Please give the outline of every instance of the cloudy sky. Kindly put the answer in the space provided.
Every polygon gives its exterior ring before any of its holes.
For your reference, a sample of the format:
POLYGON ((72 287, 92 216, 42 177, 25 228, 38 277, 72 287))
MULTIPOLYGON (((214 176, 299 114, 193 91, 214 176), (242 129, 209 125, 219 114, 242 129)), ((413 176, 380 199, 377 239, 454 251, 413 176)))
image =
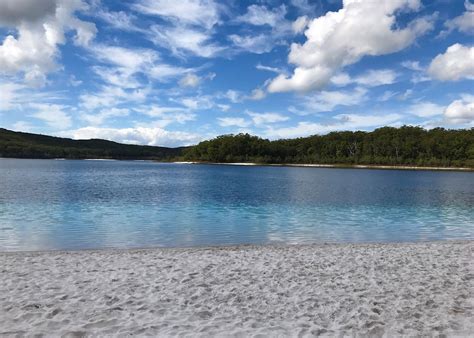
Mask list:
POLYGON ((272 139, 297 137, 337 130, 372 130, 380 126, 420 125, 425 127, 470 128, 474 126, 474 3, 460 0, 294 0, 281 2, 272 0, 240 1, 186 0, 0 0, 0 127, 16 130, 79 138, 105 138, 121 142, 173 146, 190 144, 222 134, 245 132, 272 139))

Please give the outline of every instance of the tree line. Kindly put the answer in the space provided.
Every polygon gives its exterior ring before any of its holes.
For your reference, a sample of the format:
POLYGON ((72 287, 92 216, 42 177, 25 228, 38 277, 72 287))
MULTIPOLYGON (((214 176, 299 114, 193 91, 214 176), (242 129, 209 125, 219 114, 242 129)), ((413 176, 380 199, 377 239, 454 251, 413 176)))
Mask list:
POLYGON ((294 139, 288 139, 271 141, 247 134, 229 135, 223 135, 211 140, 202 142, 197 145, 184 150, 182 158, 188 161, 216 162, 220 163, 231 162, 252 162, 268 164, 283 163, 331 164, 352 165, 358 164, 369 165, 406 165, 421 166, 474 167, 474 128, 467 130, 450 130, 442 128, 427 130, 420 127, 404 126, 399 128, 387 127, 380 128, 371 132, 357 131, 345 131, 294 139))
POLYGON ((224 163, 229 162, 252 162, 264 164, 295 163, 293 164, 388 165, 437 166, 452 167, 474 167, 474 128, 468 129, 453 130, 438 128, 427 130, 420 127, 404 126, 399 128, 383 127, 370 132, 358 131, 344 131, 295 139, 269 140, 247 134, 225 135, 198 144, 190 147, 172 148, 148 146, 128 145, 99 139, 85 140, 75 140, 28 133, 15 132, 0 128, 0 157, 31 158, 56 158, 79 159, 95 158, 114 159, 142 159, 162 161, 177 161, 177 160, 224 163))

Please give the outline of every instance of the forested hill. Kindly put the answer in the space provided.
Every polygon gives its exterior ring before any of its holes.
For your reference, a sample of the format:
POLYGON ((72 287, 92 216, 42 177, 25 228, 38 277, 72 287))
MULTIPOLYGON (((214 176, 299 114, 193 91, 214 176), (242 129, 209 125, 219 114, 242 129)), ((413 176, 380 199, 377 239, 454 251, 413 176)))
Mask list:
POLYGON ((172 148, 148 146, 128 145, 118 143, 99 139, 85 140, 75 140, 28 133, 16 132, 0 128, 0 157, 29 158, 38 158, 42 159, 55 158, 80 159, 102 158, 103 159, 139 159, 162 160, 169 160, 178 156, 182 153, 183 148, 172 148))
POLYGON ((99 139, 87 140, 75 140, 27 133, 15 132, 0 128, 0 157, 33 158, 57 158, 80 159, 94 158, 127 159, 149 159, 161 161, 178 160, 224 163, 229 162, 252 162, 265 164, 290 163, 296 164, 387 165, 437 166, 450 167, 467 167, 474 168, 474 128, 467 130, 448 130, 440 128, 428 130, 418 127, 405 126, 400 128, 385 127, 369 132, 356 131, 333 132, 325 135, 318 135, 302 138, 271 141, 247 134, 225 135, 185 148, 173 148, 127 145, 99 139))
POLYGON ((267 140, 245 134, 221 136, 209 141, 205 141, 184 151, 184 159, 190 161, 233 162, 331 164, 353 165, 357 164, 372 165, 403 165, 457 167, 474 167, 474 128, 469 130, 448 130, 440 128, 428 130, 418 127, 405 126, 400 128, 385 127, 377 129, 371 132, 334 132, 320 136, 316 135, 304 138, 272 141, 267 140))

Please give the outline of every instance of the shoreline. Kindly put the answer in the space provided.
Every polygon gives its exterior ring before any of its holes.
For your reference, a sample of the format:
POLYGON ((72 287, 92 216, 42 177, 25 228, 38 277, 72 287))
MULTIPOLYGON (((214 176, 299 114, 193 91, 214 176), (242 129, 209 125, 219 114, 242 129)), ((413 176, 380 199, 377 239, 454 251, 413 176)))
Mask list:
POLYGON ((55 333, 59 335, 139 335, 246 336, 258 334, 278 336, 393 335, 398 336, 469 335, 474 333, 474 272, 474 240, 456 241, 352 244, 248 245, 217 247, 114 249, 71 251, 1 252, 2 282, 0 286, 0 335, 27 335, 55 333))
POLYGON ((177 164, 200 165, 214 165, 237 166, 246 166, 279 167, 294 167, 317 168, 327 168, 350 169, 367 169, 390 170, 412 170, 435 171, 452 171, 473 172, 474 168, 466 167, 438 167, 416 166, 407 166, 373 165, 355 165, 333 164, 295 164, 291 163, 281 164, 253 163, 255 162, 243 162, 229 163, 209 162, 184 161, 176 161, 171 163, 177 164))
POLYGON ((118 159, 104 158, 80 159, 58 158, 22 158, 0 157, 0 159, 33 160, 75 161, 88 161, 123 162, 147 162, 192 165, 213 165, 236 166, 250 166, 273 167, 293 167, 316 168, 356 169, 396 170, 444 171, 474 172, 474 167, 457 167, 421 166, 399 165, 366 165, 356 164, 352 165, 348 164, 324 164, 272 163, 240 162, 227 163, 191 161, 158 161, 151 159, 118 159))
POLYGON ((212 245, 168 246, 145 246, 129 247, 125 248, 119 247, 88 248, 82 249, 49 249, 27 250, 0 250, 0 255, 31 254, 51 254, 56 253, 69 254, 86 252, 97 253, 105 252, 165 251, 186 251, 191 250, 195 251, 206 250, 234 250, 257 249, 299 248, 317 248, 336 247, 351 246, 355 247, 362 246, 406 246, 424 244, 467 244, 472 243, 474 246, 474 238, 472 239, 451 239, 404 241, 382 242, 378 241, 352 242, 329 242, 297 243, 274 242, 264 243, 252 243, 212 245))

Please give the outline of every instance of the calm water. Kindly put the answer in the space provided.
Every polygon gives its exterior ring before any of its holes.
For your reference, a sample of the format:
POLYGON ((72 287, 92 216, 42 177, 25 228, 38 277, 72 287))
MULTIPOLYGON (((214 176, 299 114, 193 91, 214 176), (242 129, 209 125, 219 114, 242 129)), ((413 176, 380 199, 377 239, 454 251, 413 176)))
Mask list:
POLYGON ((418 241, 448 239, 474 239, 474 173, 447 172, 259 167, 165 164, 143 162, 24 160, 0 159, 0 250, 75 249, 118 247, 221 245, 243 243, 286 243, 400 241, 418 241))

